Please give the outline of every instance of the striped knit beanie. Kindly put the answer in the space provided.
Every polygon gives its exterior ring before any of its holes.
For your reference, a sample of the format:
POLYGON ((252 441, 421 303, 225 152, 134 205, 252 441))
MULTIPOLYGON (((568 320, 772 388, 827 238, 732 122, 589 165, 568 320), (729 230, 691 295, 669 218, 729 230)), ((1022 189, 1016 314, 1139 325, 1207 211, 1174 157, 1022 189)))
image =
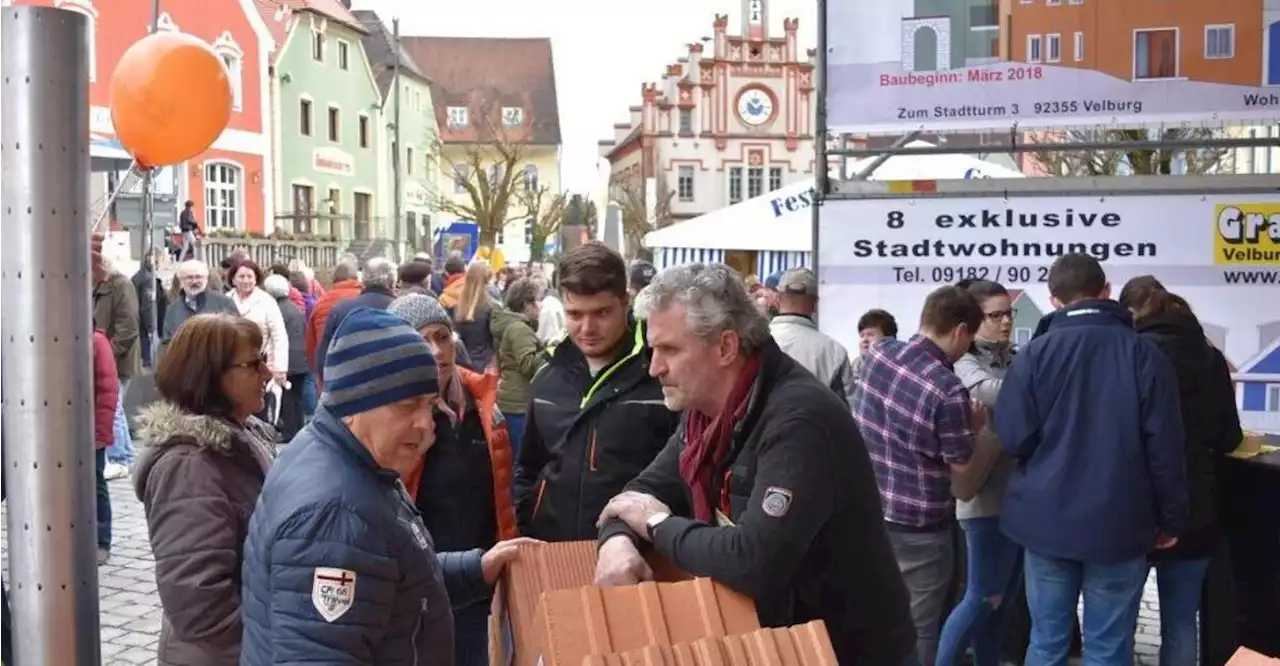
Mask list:
POLYGON ((386 311, 369 308, 356 308, 342 320, 329 346, 323 370, 324 393, 321 402, 329 412, 340 418, 365 412, 406 399, 438 393, 437 369, 430 349, 420 334, 399 317, 386 311))

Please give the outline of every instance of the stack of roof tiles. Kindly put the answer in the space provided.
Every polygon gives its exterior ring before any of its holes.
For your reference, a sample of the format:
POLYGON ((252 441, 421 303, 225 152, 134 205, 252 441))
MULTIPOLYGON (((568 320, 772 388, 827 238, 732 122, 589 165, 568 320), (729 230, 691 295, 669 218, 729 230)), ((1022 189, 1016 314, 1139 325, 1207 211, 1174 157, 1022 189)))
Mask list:
POLYGON ((649 665, 712 666, 737 664, 763 666, 833 666, 837 663, 825 628, 820 621, 785 629, 761 629, 752 600, 707 578, 692 578, 664 561, 651 560, 657 581, 631 586, 600 588, 593 586, 596 552, 595 542, 542 544, 525 548, 509 567, 494 602, 490 647, 492 666, 598 666, 649 665))

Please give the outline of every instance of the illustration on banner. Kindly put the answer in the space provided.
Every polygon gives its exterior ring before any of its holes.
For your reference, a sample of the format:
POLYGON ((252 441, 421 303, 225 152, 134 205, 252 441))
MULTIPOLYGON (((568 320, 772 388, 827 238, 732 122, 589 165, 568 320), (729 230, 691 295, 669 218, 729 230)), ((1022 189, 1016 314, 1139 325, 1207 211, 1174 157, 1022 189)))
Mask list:
POLYGON ((967 129, 1018 126, 1024 127, 1238 118, 1254 119, 1280 112, 1280 3, 1273 0, 1125 0, 827 0, 829 125, 838 132, 897 131, 910 128, 967 129))

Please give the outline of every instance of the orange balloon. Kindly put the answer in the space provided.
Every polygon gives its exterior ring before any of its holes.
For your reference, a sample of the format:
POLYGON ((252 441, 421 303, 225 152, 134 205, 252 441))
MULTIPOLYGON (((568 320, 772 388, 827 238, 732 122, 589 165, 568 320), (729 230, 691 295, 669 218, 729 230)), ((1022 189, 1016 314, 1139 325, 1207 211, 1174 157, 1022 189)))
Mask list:
POLYGON ((141 166, 156 167, 177 164, 198 155, 212 145, 229 123, 232 104, 232 91, 227 72, 221 60, 209 45, 192 35, 174 32, 156 32, 134 43, 123 55, 114 70, 110 84, 110 109, 116 137, 122 146, 141 166))

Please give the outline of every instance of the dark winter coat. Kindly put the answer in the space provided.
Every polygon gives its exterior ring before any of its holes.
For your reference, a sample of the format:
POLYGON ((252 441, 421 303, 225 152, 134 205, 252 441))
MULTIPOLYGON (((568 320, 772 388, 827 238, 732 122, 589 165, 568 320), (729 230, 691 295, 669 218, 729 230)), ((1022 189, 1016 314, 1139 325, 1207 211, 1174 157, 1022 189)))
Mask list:
POLYGON ((288 296, 275 298, 279 308, 284 322, 289 344, 289 357, 287 363, 287 373, 291 375, 302 374, 308 372, 305 349, 305 330, 306 322, 303 314, 288 296))
POLYGON ((94 438, 95 450, 107 448, 114 442, 114 425, 119 396, 120 383, 110 342, 105 333, 101 331, 95 331, 93 340, 94 438))
MULTIPOLYGON (((358 295, 337 301, 326 314, 317 348, 316 347, 314 369, 317 373, 317 385, 323 389, 322 375, 328 348, 338 328, 346 317, 357 308, 368 308, 385 310, 396 297, 390 290, 379 287, 365 287, 358 295)), ((335 286, 334 293, 339 292, 335 286)))
MULTIPOLYGON (((731 524, 710 524, 693 519, 691 489, 681 476, 679 458, 684 446, 683 427, 672 436, 660 455, 625 489, 650 494, 669 506, 673 515, 652 529, 653 546, 683 571, 716 580, 753 598, 763 626, 782 627, 823 619, 840 663, 870 666, 901 666, 915 647, 916 637, 907 593, 884 526, 878 486, 862 436, 843 398, 781 350, 771 338, 762 351, 761 365, 744 419, 735 425, 731 453, 713 473, 707 499, 731 524)), ((630 531, 620 520, 602 526, 600 540, 630 531)))
POLYGON ((311 422, 296 436, 269 475, 252 519, 244 557, 244 635, 243 666, 271 664, 339 664, 388 666, 393 664, 452 665, 454 657, 451 603, 467 605, 490 592, 479 571, 479 551, 436 555, 433 542, 397 473, 380 467, 342 421, 320 407, 311 422), (455 584, 446 591, 446 572, 455 584))
POLYGON ((133 477, 135 493, 144 506, 155 565, 155 576, 163 614, 157 657, 160 665, 185 666, 232 666, 239 663, 242 631, 241 569, 243 548, 251 516, 273 455, 274 430, 254 417, 243 427, 217 417, 187 413, 171 403, 157 401, 139 414, 139 439, 146 442, 133 477))
POLYGON ((95 285, 93 293, 93 315, 95 328, 105 332, 112 346, 120 379, 130 379, 141 370, 141 341, 139 321, 139 305, 136 291, 130 278, 113 271, 101 282, 95 285))
POLYGON ((476 308, 473 319, 469 321, 459 321, 456 308, 449 308, 448 312, 454 323, 454 327, 468 354, 470 360, 467 367, 476 372, 481 373, 495 360, 495 343, 491 321, 496 306, 491 303, 480 303, 476 308))
POLYGON ((184 292, 179 291, 177 297, 167 306, 162 332, 162 343, 167 344, 188 319, 198 314, 209 314, 220 313, 240 316, 239 310, 231 297, 211 289, 207 289, 193 299, 189 299, 184 292))
POLYGON ((660 382, 649 374, 650 353, 641 325, 635 323, 624 339, 623 355, 617 362, 593 375, 582 352, 568 339, 558 344, 550 361, 534 377, 517 467, 515 489, 517 518, 521 534, 548 541, 590 540, 597 535, 596 520, 608 501, 652 462, 681 420, 665 406, 660 382))
POLYGON ((1216 551, 1221 537, 1218 519, 1216 463, 1239 444, 1243 436, 1235 400, 1235 390, 1226 360, 1222 353, 1207 341, 1199 321, 1192 314, 1168 314, 1145 318, 1136 325, 1141 336, 1156 344, 1172 364, 1177 380, 1185 439, 1185 452, 1190 504, 1190 516, 1187 528, 1173 548, 1152 552, 1152 559, 1211 557, 1216 551))

